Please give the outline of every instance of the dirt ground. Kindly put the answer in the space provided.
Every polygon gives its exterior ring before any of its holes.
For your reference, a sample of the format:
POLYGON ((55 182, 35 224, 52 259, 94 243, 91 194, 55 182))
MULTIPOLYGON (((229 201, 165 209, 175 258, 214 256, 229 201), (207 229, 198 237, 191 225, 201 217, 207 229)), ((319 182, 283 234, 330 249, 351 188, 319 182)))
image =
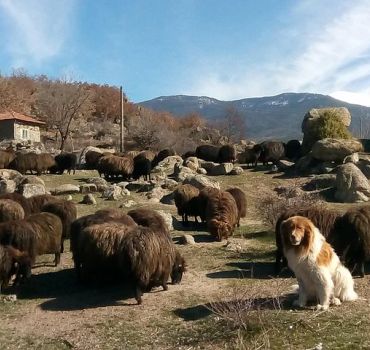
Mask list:
MULTIPOLYGON (((207 232, 194 226, 173 231, 173 238, 176 244, 184 233, 194 235, 196 245, 176 245, 187 260, 188 268, 180 285, 169 285, 168 291, 163 291, 159 288, 143 295, 143 305, 137 305, 130 288, 124 285, 85 286, 78 284, 74 271, 68 242, 59 267, 53 267, 53 256, 40 256, 30 280, 17 290, 9 289, 6 294, 17 294, 17 301, 6 301, 6 295, 0 303, 1 320, 0 335, 0 349, 225 349, 370 349, 370 289, 369 265, 366 278, 355 278, 355 287, 361 298, 357 301, 330 308, 328 312, 317 312, 312 309, 294 310, 291 305, 293 296, 289 293, 296 280, 287 273, 278 278, 273 277, 274 245, 274 232, 262 221, 257 208, 262 197, 278 185, 299 185, 308 179, 285 179, 278 175, 268 174, 261 169, 257 171, 247 170, 240 176, 215 177, 225 188, 231 185, 238 185, 248 194, 248 214, 230 242, 213 242, 207 232)), ((92 176, 91 172, 79 171, 73 176, 45 175, 43 179, 49 187, 64 183, 82 183, 84 179, 92 176)), ((119 206, 121 202, 110 202, 97 197, 97 206, 78 205, 79 217, 104 207, 119 206)), ((165 210, 177 216, 175 206, 149 203, 142 195, 133 193, 132 197, 142 206, 165 210)), ((72 196, 77 203, 82 199, 80 194, 72 196)))

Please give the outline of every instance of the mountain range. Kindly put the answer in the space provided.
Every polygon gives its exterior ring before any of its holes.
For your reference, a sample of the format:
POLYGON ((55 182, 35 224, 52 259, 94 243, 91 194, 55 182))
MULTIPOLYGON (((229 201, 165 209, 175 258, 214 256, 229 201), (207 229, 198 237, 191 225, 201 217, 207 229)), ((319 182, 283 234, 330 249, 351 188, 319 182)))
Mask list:
POLYGON ((209 120, 221 118, 230 106, 234 107, 246 120, 248 138, 257 140, 268 139, 274 139, 285 140, 295 138, 302 139, 301 126, 303 118, 307 111, 312 108, 333 107, 347 107, 351 113, 352 119, 350 129, 354 135, 359 137, 360 130, 360 124, 366 125, 370 131, 370 107, 352 104, 338 100, 326 95, 309 93, 285 93, 274 96, 251 98, 229 101, 223 101, 204 96, 187 96, 185 95, 163 96, 137 104, 156 111, 167 111, 175 115, 180 116, 195 112, 209 120))

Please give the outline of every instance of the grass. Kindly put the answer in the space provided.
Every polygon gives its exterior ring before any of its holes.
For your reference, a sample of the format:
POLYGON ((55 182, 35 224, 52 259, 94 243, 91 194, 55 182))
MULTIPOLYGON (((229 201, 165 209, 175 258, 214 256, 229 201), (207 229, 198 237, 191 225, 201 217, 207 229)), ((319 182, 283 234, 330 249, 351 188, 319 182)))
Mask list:
MULTIPOLYGON (((328 312, 322 313, 311 310, 291 310, 292 296, 286 297, 291 285, 297 282, 292 277, 272 278, 275 244, 273 230, 263 223, 256 209, 261 194, 270 191, 276 186, 296 183, 297 180, 282 179, 275 175, 247 170, 244 175, 215 177, 222 187, 239 186, 247 193, 248 213, 228 245, 224 242, 213 242, 207 232, 193 230, 192 227, 172 232, 175 243, 185 233, 193 235, 197 245, 177 246, 187 261, 188 269, 181 285, 171 286, 165 293, 160 288, 144 295, 143 305, 136 305, 132 294, 125 285, 100 286, 83 286, 78 284, 73 269, 73 263, 67 242, 61 266, 57 268, 44 264, 52 261, 52 256, 41 256, 38 261, 41 266, 33 270, 33 277, 19 290, 17 302, 11 303, 0 302, 2 325, 0 332, 0 349, 187 349, 313 349, 321 342, 324 349, 370 349, 370 336, 369 301, 363 300, 331 308, 328 312), (210 310, 215 303, 222 306, 228 317, 210 310), (281 300, 281 309, 271 301, 281 300), (239 304, 243 307, 239 311, 234 308, 239 304)), ((97 176, 96 172, 85 171, 74 175, 42 176, 49 189, 63 183, 82 184, 88 177, 97 176)), ((79 217, 105 207, 119 207, 125 199, 116 202, 104 200, 96 193, 97 206, 77 204, 79 217)), ((146 201, 143 195, 132 193, 130 197, 139 204, 176 214, 175 207, 146 201)), ((355 279, 356 289, 362 298, 369 298, 369 275, 363 279, 355 279)), ((82 194, 73 194, 73 200, 77 203, 82 199, 82 194)), ((337 206, 345 209, 349 206, 337 206)))

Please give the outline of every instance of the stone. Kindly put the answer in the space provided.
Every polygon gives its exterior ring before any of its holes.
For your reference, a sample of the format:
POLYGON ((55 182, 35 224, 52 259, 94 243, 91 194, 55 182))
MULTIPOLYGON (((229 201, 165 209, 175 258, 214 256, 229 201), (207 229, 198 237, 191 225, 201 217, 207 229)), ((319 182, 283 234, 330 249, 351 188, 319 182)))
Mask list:
POLYGON ((206 176, 202 175, 193 175, 195 176, 190 176, 185 179, 183 183, 184 184, 190 184, 196 187, 201 190, 202 189, 205 187, 211 187, 215 188, 220 189, 220 183, 214 180, 213 180, 206 176))
POLYGON ((354 153, 359 152, 363 150, 362 144, 358 140, 352 139, 339 139, 325 138, 327 139, 320 140, 315 143, 312 148, 312 157, 319 160, 324 161, 330 161, 343 162, 345 157, 354 153))
POLYGON ((174 192, 170 192, 170 193, 163 196, 162 197, 160 200, 160 201, 162 204, 171 205, 175 205, 174 196, 174 192))
POLYGON ((366 177, 356 165, 352 163, 347 163, 337 167, 337 173, 335 187, 336 187, 335 198, 337 201, 345 203, 364 202, 368 202, 370 195, 370 187, 369 182, 366 177))
POLYGON ((238 166, 234 166, 233 170, 228 174, 233 175, 240 175, 244 174, 244 171, 242 167, 238 166))
POLYGON ((0 181, 0 194, 4 194, 11 193, 15 192, 16 186, 17 186, 15 181, 14 180, 2 178, 0 181))
POLYGON ((72 184, 62 184, 64 185, 60 185, 52 189, 50 189, 51 194, 56 195, 72 194, 81 192, 80 191, 80 187, 72 184))
POLYGON ((347 128, 351 122, 351 117, 350 113, 348 109, 344 107, 338 108, 320 108, 316 109, 316 108, 309 110, 304 117, 302 124, 302 131, 304 135, 302 145, 302 150, 304 154, 308 153, 311 149, 313 145, 319 138, 315 130, 315 126, 321 116, 322 116, 327 112, 334 113, 342 122, 347 128))
POLYGON ((173 223, 173 218, 171 214, 162 210, 157 210, 157 213, 161 215, 163 218, 170 232, 174 230, 173 223))
POLYGON ((22 184, 24 185, 20 185, 19 190, 18 192, 24 196, 25 198, 29 198, 34 196, 37 195, 41 195, 46 194, 46 192, 45 187, 41 184, 22 184))
POLYGON ((65 198, 65 200, 70 201, 74 200, 73 199, 72 195, 67 195, 65 198))
POLYGON ((197 157, 189 157, 184 161, 183 165, 189 168, 195 172, 196 172, 199 167, 199 162, 197 157))
POLYGON ((219 163, 215 163, 210 161, 206 161, 199 159, 199 165, 200 167, 205 169, 207 172, 207 173, 211 171, 212 171, 213 168, 219 165, 219 163))
POLYGON ((156 186, 155 183, 151 182, 145 181, 136 180, 129 183, 125 188, 130 191, 139 192, 146 192, 150 191, 156 186))
POLYGON ((19 184, 23 177, 23 175, 17 171, 16 170, 8 169, 0 169, 0 178, 4 179, 11 180, 15 181, 17 185, 19 184))
POLYGON ((45 182, 39 177, 35 175, 33 175, 23 176, 19 183, 19 185, 32 184, 43 185, 41 186, 45 187, 45 182))
POLYGON ((286 198, 293 198, 298 197, 303 195, 305 193, 299 187, 293 186, 278 186, 274 188, 274 191, 280 196, 286 198))
POLYGON ((317 164, 317 162, 312 156, 312 152, 311 152, 306 155, 302 157, 295 163, 295 167, 296 171, 300 174, 306 174, 310 173, 311 168, 316 164, 317 164))
POLYGON ((171 175, 174 171, 174 168, 176 164, 182 165, 183 163, 183 159, 179 156, 170 156, 168 157, 167 157, 158 164, 152 171, 153 174, 157 174, 157 173, 163 176, 167 176, 171 175))
POLYGON ((120 205, 120 208, 129 208, 137 204, 136 203, 134 200, 131 199, 127 201, 120 205))
POLYGON ((309 174, 328 174, 332 172, 333 172, 337 165, 335 163, 327 161, 328 162, 319 162, 310 169, 309 174))
POLYGON ((107 199, 116 201, 122 198, 124 194, 123 193, 123 189, 120 187, 116 185, 113 185, 109 187, 103 192, 102 197, 107 199))
POLYGON ((175 166, 174 177, 176 181, 181 182, 185 180, 188 176, 193 176, 197 173, 195 171, 190 168, 183 166, 179 165, 181 166, 175 166))
POLYGON ((370 179, 370 163, 366 161, 360 160, 356 165, 362 172, 366 177, 368 179, 370 179))
POLYGON ((184 234, 180 239, 180 243, 186 245, 195 245, 196 243, 193 236, 189 234, 184 234))
POLYGON ((319 175, 313 175, 307 183, 303 185, 303 189, 307 191, 314 191, 323 189, 327 188, 331 188, 335 186, 336 180, 336 174, 323 174, 319 175))
POLYGON ((227 175, 228 174, 232 171, 234 166, 233 163, 222 163, 212 168, 208 171, 208 175, 215 176, 227 175))
POLYGON ((123 181, 116 184, 118 185, 118 186, 124 189, 125 187, 126 189, 126 186, 130 183, 127 181, 123 181))
POLYGON ((147 198, 153 202, 160 202, 161 198, 169 194, 169 191, 160 187, 156 187, 151 191, 146 193, 146 198, 147 198))
POLYGON ((109 183, 104 179, 100 177, 93 177, 95 178, 90 178, 85 181, 89 184, 95 184, 98 192, 103 192, 109 187, 109 183))
POLYGON ((97 186, 95 184, 91 183, 86 183, 88 184, 84 184, 80 185, 80 192, 83 194, 92 193, 97 192, 97 186))
POLYGON ((176 190, 174 189, 178 186, 178 182, 173 179, 165 178, 160 184, 161 187, 165 189, 167 189, 171 191, 176 190))
POLYGON ((203 175, 207 175, 207 173, 206 169, 202 168, 198 168, 197 171, 197 173, 203 175))
POLYGON ((85 194, 81 202, 83 204, 92 205, 96 205, 97 203, 95 197, 94 198, 93 194, 89 193, 87 194, 85 194))
POLYGON ((355 164, 357 164, 358 163, 360 159, 359 160, 359 155, 356 151, 356 153, 354 153, 350 155, 345 157, 343 163, 347 163, 351 162, 355 164))
POLYGON ((285 171, 293 167, 295 163, 288 160, 285 160, 281 159, 276 162, 276 165, 280 171, 285 171))

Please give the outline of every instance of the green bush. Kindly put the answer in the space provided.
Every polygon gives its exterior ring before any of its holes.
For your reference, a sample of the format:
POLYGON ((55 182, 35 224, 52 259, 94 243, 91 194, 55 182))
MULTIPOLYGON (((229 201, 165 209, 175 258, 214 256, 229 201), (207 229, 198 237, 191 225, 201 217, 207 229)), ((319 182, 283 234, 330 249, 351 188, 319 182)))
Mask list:
POLYGON ((326 138, 345 139, 351 139, 352 137, 351 133, 349 132, 347 128, 340 119, 335 113, 330 111, 326 111, 320 118, 319 117, 313 127, 312 134, 318 140, 326 138))

